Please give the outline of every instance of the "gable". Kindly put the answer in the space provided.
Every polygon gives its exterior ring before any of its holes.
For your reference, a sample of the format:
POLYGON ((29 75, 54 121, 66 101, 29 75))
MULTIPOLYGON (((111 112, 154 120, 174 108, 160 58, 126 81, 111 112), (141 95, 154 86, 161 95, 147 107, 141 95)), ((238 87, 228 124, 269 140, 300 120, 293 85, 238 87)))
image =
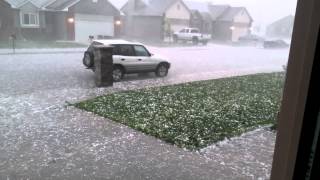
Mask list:
MULTIPOLYGON (((143 2, 145 1, 139 0, 135 0, 135 3, 133 8, 137 9, 135 10, 139 10, 145 8, 146 8, 147 5, 143 2)), ((129 7, 129 1, 131 0, 128 0, 123 6, 120 10, 124 13, 126 13, 124 14, 128 13, 129 7)))
POLYGON ((8 8, 11 7, 9 3, 8 3, 4 0, 0 0, 0 7, 4 7, 8 8))
POLYGON ((233 21, 237 23, 251 23, 251 18, 247 11, 244 9, 240 11, 234 16, 234 17, 233 21))
POLYGON ((38 12, 39 8, 35 6, 35 5, 30 2, 28 2, 26 3, 19 8, 21 10, 19 11, 26 12, 38 12))
POLYGON ((104 0, 82 0, 80 1, 69 8, 69 11, 74 13, 93 14, 111 16, 120 16, 120 11, 109 2, 110 1, 104 0))
POLYGON ((165 13, 166 17, 166 18, 181 19, 189 20, 191 16, 191 12, 190 11, 184 3, 180 0, 174 3, 167 9, 165 13))

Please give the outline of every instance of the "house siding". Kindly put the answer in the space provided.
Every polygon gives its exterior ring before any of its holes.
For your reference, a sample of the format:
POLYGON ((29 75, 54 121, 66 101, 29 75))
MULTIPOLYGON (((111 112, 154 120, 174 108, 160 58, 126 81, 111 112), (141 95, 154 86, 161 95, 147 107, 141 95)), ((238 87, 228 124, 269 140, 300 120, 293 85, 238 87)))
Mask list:
POLYGON ((165 13, 165 18, 167 19, 171 26, 171 30, 174 31, 178 31, 185 27, 191 26, 190 25, 191 12, 187 9, 187 8, 181 1, 178 1, 172 5, 165 13))
POLYGON ((190 25, 191 27, 200 29, 202 32, 204 21, 202 18, 202 16, 198 13, 193 13, 190 20, 190 25))
POLYGON ((213 23, 213 32, 212 34, 214 39, 219 40, 225 41, 227 40, 231 40, 232 36, 232 32, 230 28, 233 24, 232 22, 222 21, 218 21, 213 23))
POLYGON ((251 18, 247 11, 245 10, 241 10, 243 11, 238 12, 233 18, 227 21, 225 20, 215 21, 213 24, 213 29, 212 34, 214 39, 219 40, 226 41, 230 41, 234 42, 238 41, 241 36, 244 36, 250 33, 250 29, 252 22, 251 18), (233 27, 233 30, 230 28, 233 27))
POLYGON ((67 12, 46 12, 46 32, 48 35, 49 39, 61 40, 65 40, 68 39, 67 20, 67 12))
POLYGON ((136 38, 144 39, 152 41, 158 41, 163 39, 163 17, 157 16, 133 16, 131 20, 133 25, 130 31, 126 32, 128 33, 127 35, 131 37, 136 38))
POLYGON ((39 20, 39 27, 33 27, 36 28, 45 28, 45 16, 44 12, 42 12, 35 6, 31 3, 26 3, 26 4, 20 7, 19 21, 21 28, 31 28, 29 27, 24 27, 21 22, 21 13, 34 13, 39 15, 38 18, 39 16, 38 22, 39 20))
POLYGON ((251 22, 250 15, 249 17, 248 13, 244 10, 242 11, 235 16, 233 21, 236 23, 250 24, 251 22))
POLYGON ((273 38, 291 38, 293 30, 294 20, 294 16, 289 16, 275 22, 267 27, 266 35, 273 38))
POLYGON ((9 36, 14 33, 15 30, 14 25, 14 12, 9 5, 1 0, 0 1, 0 36, 0 40, 9 40, 9 36))
POLYGON ((17 10, 15 10, 15 24, 18 29, 17 35, 20 38, 28 40, 51 40, 52 36, 49 32, 53 32, 53 30, 51 29, 47 29, 49 28, 53 28, 49 26, 48 28, 47 27, 46 16, 46 12, 42 11, 31 3, 26 3, 17 10), (21 21, 22 21, 22 16, 21 18, 22 13, 33 13, 38 14, 38 18, 39 26, 34 26, 30 27, 28 26, 24 26, 21 21))

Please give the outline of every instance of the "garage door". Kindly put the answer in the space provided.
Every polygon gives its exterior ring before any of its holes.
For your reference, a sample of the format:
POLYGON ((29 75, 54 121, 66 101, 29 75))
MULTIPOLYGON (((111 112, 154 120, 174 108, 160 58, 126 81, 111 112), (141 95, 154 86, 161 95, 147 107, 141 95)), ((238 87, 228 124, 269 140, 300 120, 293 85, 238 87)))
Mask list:
POLYGON ((232 40, 233 42, 237 42, 241 36, 244 36, 248 34, 249 30, 247 27, 235 27, 235 29, 233 31, 232 36, 232 40))
POLYGON ((93 36, 97 37, 98 35, 107 36, 114 36, 114 18, 111 16, 88 15, 85 14, 75 14, 75 40, 79 42, 87 42, 89 38, 89 36, 93 36))

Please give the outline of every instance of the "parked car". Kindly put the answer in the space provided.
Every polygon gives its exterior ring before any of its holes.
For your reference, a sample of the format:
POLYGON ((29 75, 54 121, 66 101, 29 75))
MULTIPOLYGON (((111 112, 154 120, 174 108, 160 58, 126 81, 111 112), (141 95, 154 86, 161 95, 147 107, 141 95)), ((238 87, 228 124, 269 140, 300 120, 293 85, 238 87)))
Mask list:
POLYGON ((113 81, 119 81, 123 78, 125 74, 141 73, 150 72, 155 72, 158 77, 163 77, 167 76, 170 66, 170 64, 167 59, 151 53, 149 51, 143 44, 139 43, 131 42, 123 40, 94 40, 88 48, 84 55, 83 62, 84 66, 91 70, 95 71, 94 58, 94 45, 108 45, 114 47, 113 54, 113 81))
POLYGON ((184 28, 178 32, 175 32, 173 35, 173 41, 175 42, 182 41, 186 42, 188 41, 192 41, 192 43, 196 45, 200 42, 204 44, 205 46, 211 39, 211 35, 209 34, 202 34, 198 28, 184 28))
POLYGON ((264 41, 264 38, 261 37, 256 35, 250 34, 243 36, 239 38, 238 43, 241 45, 257 45, 261 44, 262 45, 264 41))
POLYGON ((283 40, 267 40, 269 41, 264 41, 264 48, 285 48, 289 47, 289 44, 287 43, 283 40))

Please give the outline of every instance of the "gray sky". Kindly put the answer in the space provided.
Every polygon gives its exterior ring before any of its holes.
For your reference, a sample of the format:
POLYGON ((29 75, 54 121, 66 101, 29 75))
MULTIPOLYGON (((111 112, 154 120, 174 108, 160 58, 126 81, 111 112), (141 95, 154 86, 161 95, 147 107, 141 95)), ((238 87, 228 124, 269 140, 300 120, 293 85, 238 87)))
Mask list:
MULTIPOLYGON (((296 6, 297 0, 194 0, 192 1, 208 2, 212 2, 215 4, 229 4, 233 6, 245 6, 248 10, 252 16, 255 22, 255 24, 260 24, 264 26, 271 23, 276 20, 288 15, 294 15, 295 13, 296 6)), ((109 0, 112 2, 117 6, 120 7, 128 0, 109 0)))

